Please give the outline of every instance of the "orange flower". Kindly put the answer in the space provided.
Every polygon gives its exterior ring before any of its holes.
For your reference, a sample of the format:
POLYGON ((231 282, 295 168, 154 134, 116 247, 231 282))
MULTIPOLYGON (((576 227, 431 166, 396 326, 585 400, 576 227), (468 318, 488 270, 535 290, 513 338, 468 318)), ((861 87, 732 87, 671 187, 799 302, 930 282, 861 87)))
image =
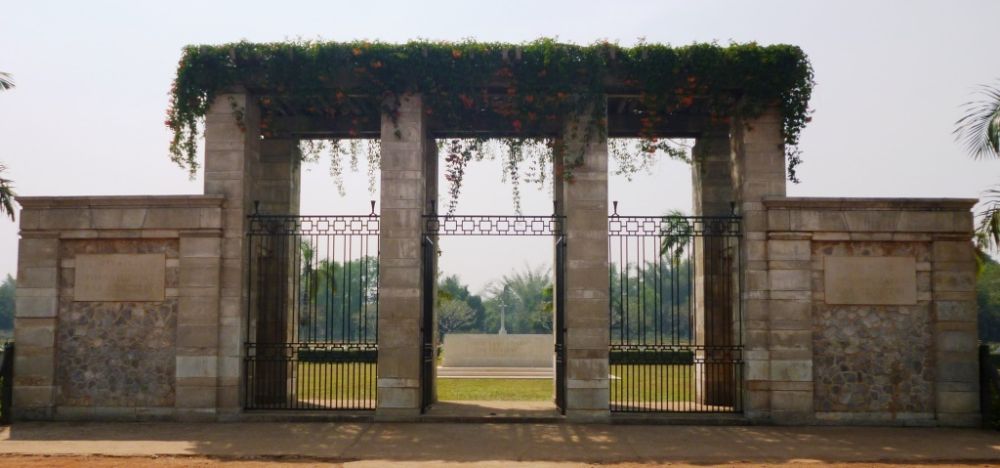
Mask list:
POLYGON ((680 100, 680 104, 685 107, 690 107, 693 103, 693 97, 691 96, 685 96, 680 100))
POLYGON ((383 65, 383 63, 382 62, 378 60, 374 60, 371 64, 372 68, 373 68, 377 69, 382 67, 383 65))
POLYGON ((462 54, 461 50, 457 49, 453 49, 452 52, 452 57, 455 59, 459 59, 462 55, 462 54))
POLYGON ((356 56, 357 56, 361 55, 362 51, 360 48, 353 48, 352 51, 353 55, 356 56))

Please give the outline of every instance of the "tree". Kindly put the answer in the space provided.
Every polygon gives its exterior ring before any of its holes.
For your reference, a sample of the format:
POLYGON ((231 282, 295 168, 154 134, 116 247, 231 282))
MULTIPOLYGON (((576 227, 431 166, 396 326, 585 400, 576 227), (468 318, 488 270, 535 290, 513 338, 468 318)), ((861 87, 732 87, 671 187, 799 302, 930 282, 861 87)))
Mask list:
POLYGON ((551 277, 549 269, 542 266, 535 268, 527 266, 521 271, 506 275, 497 283, 492 285, 487 289, 491 297, 486 301, 487 311, 486 332, 495 333, 499 328, 501 303, 505 307, 506 329, 511 333, 552 333, 552 312, 551 277))
POLYGON ((1000 342, 1000 264, 988 258, 982 267, 977 283, 977 302, 979 311, 978 318, 980 339, 989 342, 1000 342))
MULTIPOLYGON (((981 100, 968 102, 964 105, 966 114, 956 122, 956 127, 953 133, 974 159, 1000 158, 1000 88, 984 85, 980 88, 981 100)), ((985 193, 984 209, 980 214, 980 219, 977 229, 977 245, 984 251, 996 251, 1000 244, 1000 188, 992 188, 985 193)))
MULTIPOLYGON (((13 220, 14 214, 13 201, 15 194, 12 181, 1 176, 8 169, 0 162, 0 215, 5 214, 13 220)), ((14 83, 10 74, 4 72, 0 72, 0 91, 12 89, 14 87, 14 83)))
POLYGON ((452 332, 467 331, 473 322, 474 316, 474 311, 466 302, 456 299, 447 299, 441 301, 438 306, 437 315, 438 329, 440 338, 443 339, 447 334, 452 332))
POLYGON ((465 303, 472 311, 471 323, 464 330, 479 332, 485 332, 484 324, 486 313, 486 309, 480 296, 471 294, 469 291, 468 286, 463 284, 457 275, 450 275, 439 281, 437 291, 437 300, 439 306, 449 300, 454 300, 465 303))
POLYGON ((14 278, 8 274, 5 279, 0 285, 0 331, 13 330, 15 310, 15 297, 16 283, 14 278))

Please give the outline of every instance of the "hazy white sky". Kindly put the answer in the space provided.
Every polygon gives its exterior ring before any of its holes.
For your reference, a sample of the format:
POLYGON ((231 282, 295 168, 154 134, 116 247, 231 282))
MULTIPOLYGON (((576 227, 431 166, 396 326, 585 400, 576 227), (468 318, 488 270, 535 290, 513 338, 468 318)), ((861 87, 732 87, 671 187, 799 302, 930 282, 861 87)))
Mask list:
MULTIPOLYGON (((994 55, 1000 37, 998 1, 615 1, 460 1, 300 2, 224 1, 118 2, 93 0, 85 2, 5 2, 0 11, 0 69, 14 74, 18 88, 0 95, 0 156, 22 195, 145 194, 201 193, 202 181, 173 166, 167 156, 168 133, 163 124, 169 87, 184 44, 317 38, 341 41, 360 38, 400 41, 414 38, 521 42, 546 35, 581 44, 604 38, 631 45, 639 38, 678 45, 711 40, 798 44, 810 55, 818 84, 813 97, 814 119, 801 136, 805 162, 800 168, 801 184, 788 186, 792 196, 891 196, 976 197, 1000 175, 1000 161, 971 161, 952 140, 951 130, 974 86, 1000 79, 1000 63, 994 55)), ((443 269, 467 275, 474 287, 511 268, 551 257, 545 241, 489 243, 457 241, 444 245, 443 269)), ((690 176, 686 166, 666 163, 631 185, 614 178, 609 191, 628 214, 658 214, 669 208, 689 208, 690 176)), ((368 198, 363 173, 349 184, 350 197, 340 199, 321 165, 304 174, 304 213, 322 214, 366 212, 368 198)), ((462 213, 502 213, 510 211, 509 188, 498 184, 498 168, 484 164, 471 168, 462 213)), ((0 275, 16 270, 17 225, 0 220, 0 275)), ((546 192, 525 193, 525 213, 548 213, 551 206, 546 192)))

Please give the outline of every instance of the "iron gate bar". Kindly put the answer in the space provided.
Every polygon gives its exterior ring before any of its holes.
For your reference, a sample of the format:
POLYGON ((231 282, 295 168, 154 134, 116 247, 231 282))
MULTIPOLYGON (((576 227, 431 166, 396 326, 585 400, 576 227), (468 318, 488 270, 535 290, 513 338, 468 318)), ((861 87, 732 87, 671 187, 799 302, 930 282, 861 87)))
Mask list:
POLYGON ((695 216, 621 216, 616 213, 608 217, 609 241, 609 316, 610 324, 609 363, 611 371, 610 410, 615 412, 742 412, 743 355, 741 342, 742 324, 739 295, 739 247, 742 220, 736 216, 699 217, 695 216))
POLYGON ((249 296, 247 312, 247 333, 245 338, 244 405, 246 409, 280 409, 371 410, 375 409, 378 321, 379 218, 373 210, 369 215, 320 216, 270 215, 255 214, 248 217, 247 244, 249 262, 247 276, 249 296))

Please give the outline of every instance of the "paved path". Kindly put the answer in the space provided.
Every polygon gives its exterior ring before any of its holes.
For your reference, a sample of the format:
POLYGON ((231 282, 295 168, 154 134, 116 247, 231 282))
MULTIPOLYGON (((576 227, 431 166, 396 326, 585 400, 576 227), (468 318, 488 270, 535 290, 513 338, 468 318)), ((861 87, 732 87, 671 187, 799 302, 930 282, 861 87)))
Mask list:
POLYGON ((732 427, 524 424, 256 423, 22 423, 0 430, 0 454, 98 454, 118 456, 178 455, 233 458, 254 457, 297 457, 336 461, 358 461, 375 466, 389 462, 487 462, 492 463, 518 461, 596 463, 632 462, 709 463, 866 462, 915 463, 938 462, 980 463, 1000 460, 1000 432, 972 430, 912 428, 776 427, 732 427))

